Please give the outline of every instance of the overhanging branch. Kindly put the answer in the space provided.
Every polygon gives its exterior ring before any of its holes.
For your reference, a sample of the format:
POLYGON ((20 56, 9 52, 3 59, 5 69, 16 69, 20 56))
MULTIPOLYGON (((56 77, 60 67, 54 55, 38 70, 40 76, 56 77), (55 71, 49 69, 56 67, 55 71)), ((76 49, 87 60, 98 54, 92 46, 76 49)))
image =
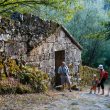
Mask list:
POLYGON ((2 2, 2 4, 0 4, 0 8, 3 8, 3 10, 1 9, 0 14, 2 14, 9 11, 10 10, 14 9, 14 8, 21 6, 21 5, 25 5, 30 7, 30 5, 33 5, 33 6, 31 6, 31 8, 35 9, 36 10, 36 7, 34 7, 34 5, 39 4, 40 5, 50 6, 53 7, 55 10, 58 7, 54 5, 58 2, 49 2, 44 0, 44 1, 35 1, 35 0, 32 0, 32 1, 30 0, 30 1, 27 1, 27 0, 24 1, 10 2, 8 3, 5 2, 9 0, 5 0, 4 2, 2 2), (4 3, 5 3, 5 4, 4 3), (12 7, 11 7, 12 6, 12 7))
POLYGON ((17 5, 26 4, 40 4, 47 5, 51 5, 57 2, 52 2, 40 1, 36 1, 32 0, 34 1, 30 0, 32 1, 23 1, 11 2, 4 4, 0 4, 0 7, 5 7, 10 5, 14 5, 19 4, 17 5))
POLYGON ((0 2, 0 6, 1 5, 7 2, 9 0, 5 0, 2 2, 0 2))
POLYGON ((2 14, 8 11, 8 14, 10 9, 10 11, 17 7, 18 6, 13 6, 2 10, 1 12, 0 10, 0 14, 2 14))

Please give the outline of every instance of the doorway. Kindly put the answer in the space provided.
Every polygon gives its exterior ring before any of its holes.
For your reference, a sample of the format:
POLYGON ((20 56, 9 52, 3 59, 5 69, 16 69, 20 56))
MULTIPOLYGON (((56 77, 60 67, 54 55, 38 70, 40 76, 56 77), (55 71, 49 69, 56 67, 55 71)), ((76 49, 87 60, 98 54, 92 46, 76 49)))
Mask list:
POLYGON ((55 54, 55 74, 56 72, 55 77, 55 86, 61 85, 61 79, 59 74, 58 73, 58 69, 61 65, 64 60, 65 62, 65 50, 60 50, 62 51, 56 51, 55 54))

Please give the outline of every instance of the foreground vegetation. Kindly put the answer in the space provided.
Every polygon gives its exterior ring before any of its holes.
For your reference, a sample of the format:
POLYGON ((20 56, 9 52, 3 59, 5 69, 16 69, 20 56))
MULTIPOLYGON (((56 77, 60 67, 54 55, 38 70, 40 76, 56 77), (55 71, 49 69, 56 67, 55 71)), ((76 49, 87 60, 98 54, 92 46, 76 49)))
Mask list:
MULTIPOLYGON (((10 58, 9 62, 7 62, 8 67, 6 67, 10 70, 7 71, 8 76, 7 78, 3 71, 3 73, 1 73, 1 78, 2 80, 0 82, 0 94, 6 94, 17 93, 21 94, 25 93, 46 92, 44 91, 48 90, 48 75, 45 73, 41 71, 34 67, 28 66, 24 66, 21 68, 16 64, 15 60, 11 59, 10 58)), ((1 62, 1 70, 2 70, 4 66, 1 62)))
MULTIPOLYGON (((29 66, 23 66, 23 65, 21 66, 17 65, 16 61, 12 59, 11 60, 10 57, 4 65, 1 61, 0 65, 1 65, 0 67, 1 73, 0 77, 1 75, 0 86, 0 94, 14 94, 33 93, 46 92, 48 90, 49 84, 49 79, 48 74, 43 72, 39 70, 35 67, 29 66), (8 68, 8 72, 7 70, 6 73, 3 73, 6 71, 2 71, 4 70, 4 66, 6 68, 8 68)), ((91 85, 91 81, 93 77, 93 74, 96 74, 98 78, 99 74, 97 70, 98 69, 94 69, 87 66, 80 66, 79 74, 81 79, 80 82, 80 86, 83 87, 87 85, 91 85)), ((75 77, 72 69, 71 73, 73 79, 74 81, 75 77)), ((74 66, 70 66, 70 71, 71 69, 74 66)), ((73 83, 74 85, 74 82, 73 83)))
POLYGON ((84 66, 80 65, 79 68, 79 73, 77 75, 78 79, 76 79, 76 75, 75 75, 73 70, 73 66, 71 66, 73 65, 69 66, 70 72, 72 78, 71 79, 72 84, 73 83, 72 87, 73 85, 73 90, 75 86, 74 84, 79 83, 77 84, 82 88, 84 88, 86 86, 91 86, 91 82, 93 78, 93 75, 96 74, 98 80, 99 78, 99 73, 98 69, 89 67, 90 66, 84 66))

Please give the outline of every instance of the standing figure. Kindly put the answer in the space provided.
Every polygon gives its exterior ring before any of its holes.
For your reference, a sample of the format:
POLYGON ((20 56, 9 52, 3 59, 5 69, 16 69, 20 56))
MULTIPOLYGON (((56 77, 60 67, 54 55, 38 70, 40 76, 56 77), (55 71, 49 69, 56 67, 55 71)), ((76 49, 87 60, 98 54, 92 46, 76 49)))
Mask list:
POLYGON ((60 74, 61 78, 61 83, 63 87, 63 90, 65 88, 65 84, 68 84, 70 92, 71 92, 71 85, 69 73, 69 69, 65 62, 62 62, 62 65, 59 67, 58 72, 60 74))
POLYGON ((100 95, 104 95, 104 86, 105 82, 108 78, 108 72, 105 71, 103 67, 103 65, 99 65, 98 70, 99 68, 100 73, 100 77, 98 87, 98 93, 100 93, 100 86, 102 90, 102 94, 100 95))
POLYGON ((98 84, 98 80, 96 74, 93 75, 92 86, 90 90, 90 92, 91 94, 93 90, 95 95, 96 93, 96 89, 98 84))

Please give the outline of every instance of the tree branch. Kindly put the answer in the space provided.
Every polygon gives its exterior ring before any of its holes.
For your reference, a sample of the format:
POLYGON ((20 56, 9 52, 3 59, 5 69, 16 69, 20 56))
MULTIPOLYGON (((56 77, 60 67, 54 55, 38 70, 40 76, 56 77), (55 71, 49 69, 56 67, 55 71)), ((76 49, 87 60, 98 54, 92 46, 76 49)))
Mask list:
MULTIPOLYGON (((29 5, 40 4, 38 5, 43 5, 50 6, 56 9, 58 7, 56 7, 52 4, 56 4, 58 2, 50 2, 43 0, 45 1, 36 1, 34 0, 30 1, 32 0, 28 1, 19 1, 15 2, 11 3, 13 2, 5 3, 5 2, 9 0, 5 0, 4 3, 6 4, 0 4, 0 7, 3 7, 3 10, 0 11, 1 14, 6 12, 10 10, 11 9, 16 8, 14 7, 19 7, 21 5, 28 5, 30 7, 29 5), (10 7, 7 6, 12 6, 12 8, 10 7), (17 5, 19 6, 16 6, 17 5)), ((36 10, 36 7, 32 6, 34 10, 35 8, 36 10)))
POLYGON ((9 0, 4 0, 4 1, 0 3, 0 5, 1 5, 8 1, 9 0))
POLYGON ((14 6, 7 8, 2 10, 1 12, 0 10, 0 14, 2 14, 8 11, 17 7, 18 6, 14 6))
POLYGON ((6 4, 0 4, 0 7, 6 7, 6 6, 19 4, 19 5, 27 3, 25 4, 38 4, 51 5, 57 2, 49 2, 51 3, 44 1, 36 1, 32 0, 34 1, 22 1, 12 2, 14 3, 10 2, 6 4))

